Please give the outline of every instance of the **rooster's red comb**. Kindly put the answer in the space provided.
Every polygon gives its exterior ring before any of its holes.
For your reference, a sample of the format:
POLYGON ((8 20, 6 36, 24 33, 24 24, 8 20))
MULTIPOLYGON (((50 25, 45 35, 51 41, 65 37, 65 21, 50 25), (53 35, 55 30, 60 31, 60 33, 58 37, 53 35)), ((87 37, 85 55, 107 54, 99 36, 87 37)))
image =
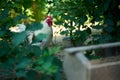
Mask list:
POLYGON ((52 19, 52 16, 47 16, 46 18, 52 19))

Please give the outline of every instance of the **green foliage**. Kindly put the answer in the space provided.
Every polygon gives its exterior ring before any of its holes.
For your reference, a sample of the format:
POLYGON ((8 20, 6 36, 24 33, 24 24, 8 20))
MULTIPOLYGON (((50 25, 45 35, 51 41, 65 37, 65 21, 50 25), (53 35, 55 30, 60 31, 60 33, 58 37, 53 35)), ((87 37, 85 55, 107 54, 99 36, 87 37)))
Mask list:
POLYGON ((91 50, 90 51, 86 51, 85 57, 86 56, 89 60, 96 59, 100 59, 100 57, 94 54, 90 54, 94 51, 91 50))
MULTIPOLYGON (((119 0, 83 0, 58 0, 60 1, 53 0, 53 4, 52 13, 54 17, 56 17, 55 23, 58 25, 62 25, 65 29, 61 31, 61 34, 64 35, 69 36, 73 45, 76 46, 89 45, 105 43, 115 42, 120 41, 120 8, 120 4, 119 0)), ((86 55, 91 59, 91 58, 96 59, 94 58, 98 57, 96 53, 96 55, 91 55, 92 53, 92 51, 90 55, 86 55)))
POLYGON ((15 33, 13 36, 13 42, 14 46, 18 46, 19 44, 25 40, 26 36, 27 36, 25 31, 20 33, 15 33))
MULTIPOLYGON (((57 75, 60 71, 62 67, 61 65, 61 61, 55 57, 55 53, 56 53, 61 50, 60 49, 59 47, 55 47, 47 49, 46 49, 43 51, 41 51, 39 47, 35 46, 31 46, 31 45, 27 43, 26 39, 27 35, 26 35, 28 30, 34 31, 42 28, 42 24, 40 22, 46 15, 46 14, 48 10, 45 5, 47 4, 47 2, 46 0, 42 1, 44 0, 0 0, 0 79, 9 80, 45 80, 45 78, 53 79, 56 78, 52 75, 57 75), (17 24, 21 24, 21 23, 25 24, 27 26, 27 30, 21 33, 18 33, 10 32, 9 28, 10 28, 16 25, 17 24)), ((42 34, 41 34, 34 40, 38 41, 40 39, 44 39, 46 35, 42 34)), ((60 77, 59 75, 58 77, 60 77)))
POLYGON ((72 37, 71 39, 73 39, 77 42, 82 43, 84 44, 88 38, 92 37, 92 41, 91 39, 89 43, 86 44, 95 44, 111 42, 120 41, 120 38, 118 34, 120 34, 119 30, 120 28, 118 24, 120 23, 120 7, 119 9, 120 2, 117 0, 98 0, 62 0, 58 1, 53 1, 53 5, 52 12, 54 17, 56 17, 56 24, 64 26, 67 29, 63 31, 62 30, 61 34, 66 35, 72 37), (99 37, 94 37, 94 35, 98 35, 99 33, 99 37), (96 34, 93 29, 94 29, 98 32, 96 34), (83 28, 83 30, 80 29, 83 28), (95 40, 97 41, 94 41, 95 40))

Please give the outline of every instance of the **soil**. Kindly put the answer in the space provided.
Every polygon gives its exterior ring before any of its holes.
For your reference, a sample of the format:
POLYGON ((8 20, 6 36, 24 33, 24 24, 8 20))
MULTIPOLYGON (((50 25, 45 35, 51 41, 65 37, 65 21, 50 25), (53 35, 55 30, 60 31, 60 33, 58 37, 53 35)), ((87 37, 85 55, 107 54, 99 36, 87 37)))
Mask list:
POLYGON ((103 58, 98 59, 94 60, 91 60, 90 63, 93 64, 101 64, 111 62, 118 62, 119 61, 120 63, 120 54, 119 56, 115 56, 103 58))

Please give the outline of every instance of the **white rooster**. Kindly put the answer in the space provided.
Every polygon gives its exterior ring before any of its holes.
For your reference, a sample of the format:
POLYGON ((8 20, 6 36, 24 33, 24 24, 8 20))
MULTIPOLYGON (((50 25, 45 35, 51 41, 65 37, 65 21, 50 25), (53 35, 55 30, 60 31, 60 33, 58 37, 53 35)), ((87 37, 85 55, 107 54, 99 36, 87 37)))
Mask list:
MULTIPOLYGON (((40 29, 33 31, 27 31, 27 40, 30 45, 35 46, 39 46, 42 51, 46 46, 47 48, 47 46, 52 40, 53 35, 52 24, 52 17, 51 16, 47 16, 45 20, 40 23, 43 25, 42 29, 40 29), (35 38, 39 36, 39 34, 44 34, 47 36, 45 38, 36 42, 33 42, 35 38)), ((19 33, 25 31, 26 30, 26 26, 23 24, 17 24, 15 27, 11 27, 10 30, 11 32, 15 32, 19 33)))

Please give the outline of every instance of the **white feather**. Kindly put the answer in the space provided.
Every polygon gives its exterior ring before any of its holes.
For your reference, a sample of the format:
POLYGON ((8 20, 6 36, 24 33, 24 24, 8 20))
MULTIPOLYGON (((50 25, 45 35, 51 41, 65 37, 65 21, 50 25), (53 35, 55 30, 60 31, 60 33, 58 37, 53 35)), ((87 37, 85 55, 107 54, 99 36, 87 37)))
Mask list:
POLYGON ((27 31, 27 35, 28 37, 27 38, 30 45, 32 42, 33 36, 34 38, 34 33, 31 31, 27 31))
POLYGON ((9 28, 9 29, 11 32, 20 33, 26 30, 26 26, 23 24, 18 24, 14 27, 9 28))

